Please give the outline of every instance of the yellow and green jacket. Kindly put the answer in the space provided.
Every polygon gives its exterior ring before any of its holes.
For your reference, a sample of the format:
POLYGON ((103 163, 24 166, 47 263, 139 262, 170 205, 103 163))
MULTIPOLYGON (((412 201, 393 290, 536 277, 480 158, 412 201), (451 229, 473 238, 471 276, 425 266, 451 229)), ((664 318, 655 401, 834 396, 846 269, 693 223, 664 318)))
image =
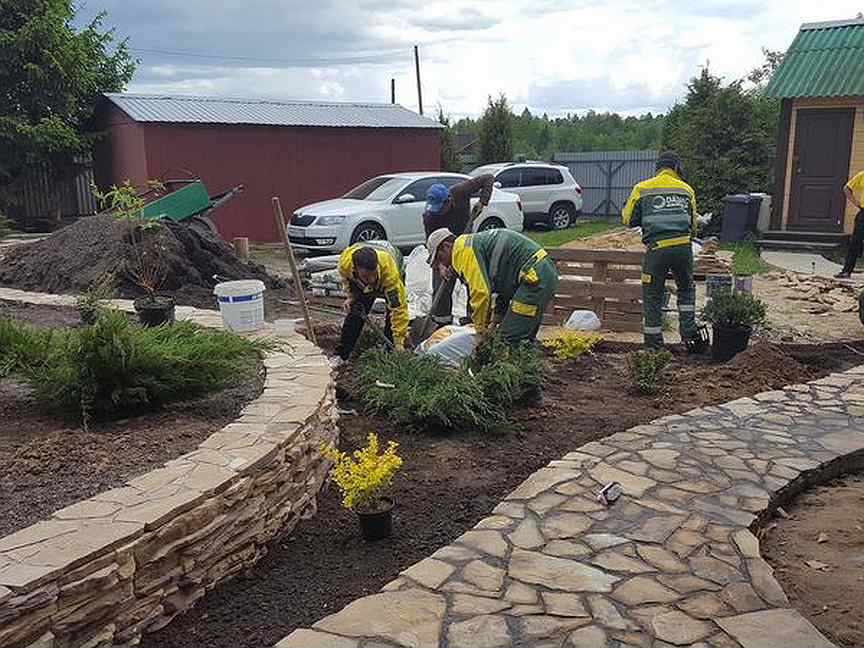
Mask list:
POLYGON ((627 227, 642 227, 642 239, 644 244, 650 248, 662 248, 688 244, 696 234, 697 220, 696 198, 694 190, 671 169, 661 169, 656 176, 639 183, 634 187, 622 213, 622 222, 627 227))
MULTIPOLYGON (((505 229, 495 229, 472 234, 457 236, 452 251, 452 269, 468 288, 472 321, 478 332, 483 332, 489 326, 492 316, 492 294, 497 295, 497 307, 503 309, 510 303, 521 282, 538 282, 538 277, 534 265, 546 257, 547 253, 542 247, 530 239, 514 231, 505 229)), ((538 307, 526 304, 513 303, 512 311, 532 316, 538 307)))
POLYGON ((402 256, 396 248, 383 240, 354 244, 341 253, 338 268, 346 293, 355 295, 359 293, 383 297, 389 311, 394 340, 397 346, 403 346, 408 334, 409 318, 406 292, 402 271, 402 256), (360 247, 373 247, 378 258, 378 279, 375 284, 364 286, 359 280, 355 272, 352 253, 360 247))

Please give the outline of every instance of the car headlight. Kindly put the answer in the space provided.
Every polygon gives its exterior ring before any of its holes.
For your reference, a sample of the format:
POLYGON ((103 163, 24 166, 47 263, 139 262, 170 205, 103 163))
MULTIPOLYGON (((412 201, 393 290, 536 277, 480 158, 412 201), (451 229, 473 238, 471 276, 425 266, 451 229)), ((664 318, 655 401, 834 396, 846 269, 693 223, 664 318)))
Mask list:
POLYGON ((329 215, 327 216, 321 216, 316 219, 316 225, 325 226, 330 226, 342 224, 346 219, 346 215, 329 215))

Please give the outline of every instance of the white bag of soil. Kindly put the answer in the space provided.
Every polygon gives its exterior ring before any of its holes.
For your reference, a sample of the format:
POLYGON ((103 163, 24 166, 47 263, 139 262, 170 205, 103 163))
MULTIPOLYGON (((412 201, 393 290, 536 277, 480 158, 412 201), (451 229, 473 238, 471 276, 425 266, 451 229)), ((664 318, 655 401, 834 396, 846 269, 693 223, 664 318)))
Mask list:
POLYGON ((462 326, 448 325, 439 329, 417 347, 416 353, 436 356, 445 364, 456 367, 461 365, 464 360, 473 353, 478 341, 478 335, 473 325, 462 326))
POLYGON ((577 310, 572 312, 563 327, 569 330, 580 331, 596 331, 601 329, 601 322, 598 317, 593 311, 587 310, 577 310))
MULTIPOLYGON (((428 252, 425 246, 421 245, 416 247, 405 259, 405 281, 408 304, 409 318, 414 319, 428 314, 433 300, 432 277, 432 268, 427 264, 428 252)), ((453 306, 452 313, 455 319, 467 316, 467 290, 464 285, 457 281, 453 293, 453 306)))

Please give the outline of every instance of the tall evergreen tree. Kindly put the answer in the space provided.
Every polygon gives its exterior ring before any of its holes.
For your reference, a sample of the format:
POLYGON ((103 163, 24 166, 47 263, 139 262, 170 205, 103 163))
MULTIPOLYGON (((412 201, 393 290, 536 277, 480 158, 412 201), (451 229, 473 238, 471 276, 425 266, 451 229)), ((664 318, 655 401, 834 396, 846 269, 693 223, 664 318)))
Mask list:
POLYGON ((480 146, 480 164, 486 164, 513 160, 513 116, 505 95, 501 94, 497 100, 493 100, 490 95, 488 105, 480 122, 479 142, 480 146))
POLYGON ((439 123, 443 126, 442 133, 440 153, 440 166, 442 171, 451 172, 457 172, 461 171, 461 167, 456 150, 453 129, 451 126, 449 118, 444 114, 443 108, 439 104, 438 117, 439 123))
POLYGON ((725 86, 721 77, 714 76, 706 65, 698 77, 691 79, 684 102, 675 105, 667 117, 662 138, 662 148, 676 150, 682 158, 686 179, 696 190, 701 212, 718 212, 723 197, 727 194, 771 190, 773 159, 779 110, 775 101, 744 90, 741 81, 734 81, 725 86))

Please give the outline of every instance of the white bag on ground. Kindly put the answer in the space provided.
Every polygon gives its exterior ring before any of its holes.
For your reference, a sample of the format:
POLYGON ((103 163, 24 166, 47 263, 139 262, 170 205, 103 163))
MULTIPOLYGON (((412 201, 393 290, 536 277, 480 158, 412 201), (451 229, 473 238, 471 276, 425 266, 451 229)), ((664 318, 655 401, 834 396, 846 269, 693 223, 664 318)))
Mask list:
MULTIPOLYGON (((432 268, 427 264, 428 252, 424 244, 414 248, 410 254, 405 258, 405 282, 409 314, 410 319, 428 315, 433 301, 432 276, 432 268)), ((468 299, 467 288, 458 280, 453 290, 452 313, 456 319, 466 316, 468 299)))
POLYGON ((416 247, 405 259, 405 284, 408 304, 409 318, 413 319, 427 315, 431 307, 433 294, 432 287, 432 271, 427 262, 428 253, 423 245, 416 247))
POLYGON ((459 366, 469 356, 473 353, 478 341, 478 336, 473 325, 461 326, 449 325, 438 329, 433 335, 418 346, 416 352, 420 354, 437 356, 444 363, 453 366, 459 366))
POLYGON ((601 322, 598 317, 593 311, 587 310, 577 310, 572 312, 563 327, 569 330, 580 331, 596 331, 601 329, 601 322))

